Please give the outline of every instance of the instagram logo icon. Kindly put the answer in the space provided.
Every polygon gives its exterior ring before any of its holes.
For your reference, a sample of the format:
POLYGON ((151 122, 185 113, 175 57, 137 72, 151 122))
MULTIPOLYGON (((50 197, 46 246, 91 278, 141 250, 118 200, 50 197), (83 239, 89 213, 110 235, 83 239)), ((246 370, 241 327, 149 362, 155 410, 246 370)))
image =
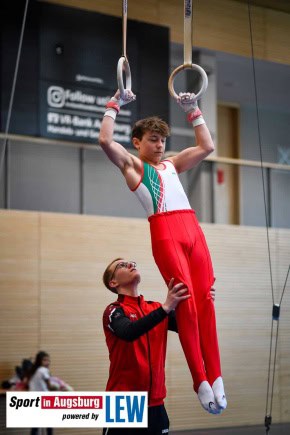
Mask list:
POLYGON ((64 106, 65 100, 65 91, 62 87, 56 86, 51 86, 48 88, 47 95, 47 101, 49 106, 59 108, 64 106))

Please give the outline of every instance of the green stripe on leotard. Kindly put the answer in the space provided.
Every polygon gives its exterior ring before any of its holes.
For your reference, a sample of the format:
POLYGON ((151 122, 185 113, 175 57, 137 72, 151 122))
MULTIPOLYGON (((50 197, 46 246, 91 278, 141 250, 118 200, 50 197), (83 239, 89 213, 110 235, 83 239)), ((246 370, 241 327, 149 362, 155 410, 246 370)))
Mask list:
POLYGON ((142 182, 147 188, 150 193, 152 200, 154 209, 154 213, 162 211, 162 207, 164 192, 162 181, 158 175, 158 171, 154 167, 147 163, 143 161, 144 169, 144 173, 143 177, 142 182))

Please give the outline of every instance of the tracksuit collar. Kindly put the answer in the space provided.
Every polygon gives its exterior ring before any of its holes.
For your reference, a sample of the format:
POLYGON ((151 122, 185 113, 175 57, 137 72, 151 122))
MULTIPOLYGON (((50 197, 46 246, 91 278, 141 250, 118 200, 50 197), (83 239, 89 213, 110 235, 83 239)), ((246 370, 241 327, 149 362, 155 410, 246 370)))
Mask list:
POLYGON ((118 302, 127 302, 134 303, 138 304, 143 303, 144 299, 143 295, 137 296, 138 297, 132 296, 121 294, 119 294, 118 297, 118 302))

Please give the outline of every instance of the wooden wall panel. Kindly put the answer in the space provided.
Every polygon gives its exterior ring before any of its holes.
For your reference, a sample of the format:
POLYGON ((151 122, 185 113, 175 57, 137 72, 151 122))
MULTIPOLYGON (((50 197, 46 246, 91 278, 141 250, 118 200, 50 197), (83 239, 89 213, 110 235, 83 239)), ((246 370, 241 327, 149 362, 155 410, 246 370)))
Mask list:
POLYGON ((285 14, 280 12, 267 10, 266 15, 265 25, 266 37, 265 43, 266 55, 266 59, 271 60, 275 62, 280 62, 283 58, 288 61, 281 63, 289 63, 289 46, 290 18, 290 14, 285 14), (286 54, 288 49, 288 55, 286 54))
MULTIPOLYGON (((52 358, 51 372, 67 380, 76 390, 84 391, 104 389, 108 373, 108 356, 102 329, 102 316, 104 308, 116 297, 102 285, 102 273, 108 263, 116 257, 120 256, 137 261, 142 277, 141 289, 148 299, 165 300, 166 288, 153 261, 150 245, 147 220, 45 213, 4 211, 0 215, 1 254, 1 329, 4 333, 0 340, 1 355, 0 380, 11 374, 13 367, 23 356, 32 355, 41 347, 49 352, 52 358), (29 319, 28 326, 23 329, 23 317, 29 319), (24 304, 17 303, 25 295, 24 304)), ((202 224, 212 255, 216 278, 216 311, 223 371, 229 402, 228 410, 218 417, 207 415, 201 408, 192 389, 192 381, 176 334, 169 333, 167 361, 166 365, 168 396, 166 403, 173 429, 182 429, 263 424, 265 407, 272 304, 268 262, 266 233, 264 228, 202 224)), ((281 313, 275 394, 272 414, 274 423, 290 421, 289 391, 290 367, 289 341, 290 337, 289 283, 281 313)), ((276 301, 280 297, 289 262, 290 250, 290 230, 270 229, 270 241, 273 265, 273 279, 276 301)), ((56 434, 84 435, 101 432, 90 430, 57 430, 56 434)))
MULTIPOLYGON (((280 392, 279 399, 281 410, 281 422, 288 422, 290 419, 290 408, 288 403, 290 395, 290 348, 289 346, 290 340, 290 276, 289 275, 287 285, 283 297, 281 307, 281 317, 279 331, 279 338, 278 342, 279 350, 279 360, 280 368, 278 376, 280 387, 280 392)), ((289 238, 285 236, 284 230, 277 230, 277 261, 275 265, 276 267, 276 277, 274 289, 275 293, 275 302, 279 304, 282 295, 285 282, 287 269, 290 265, 289 247, 290 243, 289 238), (281 262, 282 267, 279 266, 281 262)))
MULTIPOLYGON (((222 51, 244 56, 251 56, 251 50, 248 9, 248 5, 236 1, 228 0, 205 0, 194 3, 194 26, 193 45, 210 49, 222 51)), ((256 58, 287 64, 290 64, 289 40, 290 36, 290 14, 260 7, 251 6, 254 53, 256 58)), ((134 0, 128 4, 128 18, 143 21, 153 24, 169 26, 171 35, 171 41, 183 44, 183 3, 179 0, 147 0, 144 8, 144 0, 134 0)), ((117 0, 106 1, 102 0, 38 0, 67 6, 80 8, 116 16, 121 16, 121 2, 117 0)))
POLYGON ((39 322, 38 298, 39 270, 39 219, 37 214, 20 212, 0 211, 0 381, 8 379, 13 373, 15 365, 19 364, 23 358, 33 356, 37 350, 39 338, 38 330, 39 322))

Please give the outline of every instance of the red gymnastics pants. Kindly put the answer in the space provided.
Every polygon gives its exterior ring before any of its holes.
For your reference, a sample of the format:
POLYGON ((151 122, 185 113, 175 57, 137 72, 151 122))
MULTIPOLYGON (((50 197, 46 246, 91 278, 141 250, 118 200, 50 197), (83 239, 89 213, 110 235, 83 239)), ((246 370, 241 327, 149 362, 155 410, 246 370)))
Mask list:
POLYGON ((149 217, 153 255, 156 263, 167 285, 173 276, 175 284, 181 282, 186 285, 191 296, 188 300, 181 302, 176 309, 176 317, 180 341, 193 379, 195 392, 197 392, 201 382, 207 379, 211 386, 216 378, 221 376, 220 358, 216 328, 216 324, 214 304, 211 298, 210 290, 214 282, 212 263, 204 235, 193 210, 177 210, 156 214, 149 217))

